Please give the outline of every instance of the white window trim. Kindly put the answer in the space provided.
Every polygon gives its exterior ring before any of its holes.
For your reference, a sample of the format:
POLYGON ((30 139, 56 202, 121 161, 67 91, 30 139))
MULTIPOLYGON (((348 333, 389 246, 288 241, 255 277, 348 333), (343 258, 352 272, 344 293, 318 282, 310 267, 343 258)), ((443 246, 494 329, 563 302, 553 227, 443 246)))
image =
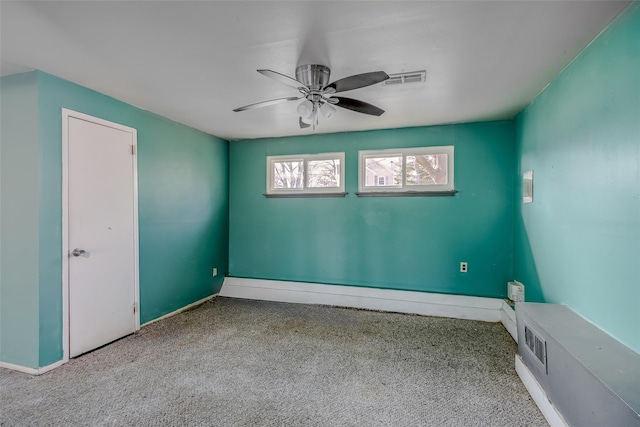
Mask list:
POLYGON ((267 156, 267 172, 266 195, 319 194, 336 194, 345 192, 345 152, 335 152, 333 153, 307 154, 267 156), (338 187, 323 187, 319 188, 315 187, 311 188, 307 187, 307 183, 308 175, 307 170, 309 161, 328 160, 333 160, 340 159, 340 175, 338 187), (273 188, 273 162, 292 161, 293 160, 303 160, 303 188, 273 188))
POLYGON ((427 192, 437 193, 438 192, 454 192, 454 146, 430 146, 426 147, 399 148, 380 150, 367 150, 359 151, 358 170, 358 189, 359 193, 404 193, 427 192), (447 184, 427 185, 406 185, 406 156, 422 154, 447 154, 448 163, 447 168, 447 172, 448 180, 447 184), (402 156, 402 186, 366 186, 366 174, 365 159, 373 157, 392 157, 395 156, 402 156))

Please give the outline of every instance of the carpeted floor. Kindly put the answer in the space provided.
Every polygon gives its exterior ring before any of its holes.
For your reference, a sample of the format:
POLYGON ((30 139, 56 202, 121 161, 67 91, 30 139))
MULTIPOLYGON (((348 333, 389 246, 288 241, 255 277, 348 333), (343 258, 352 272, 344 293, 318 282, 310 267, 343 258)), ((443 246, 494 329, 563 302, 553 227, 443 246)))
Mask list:
POLYGON ((38 378, 0 368, 0 426, 416 426, 547 426, 546 422, 518 378, 514 368, 515 343, 500 324, 316 306, 217 298, 195 309, 148 326, 137 333, 80 357, 38 378))

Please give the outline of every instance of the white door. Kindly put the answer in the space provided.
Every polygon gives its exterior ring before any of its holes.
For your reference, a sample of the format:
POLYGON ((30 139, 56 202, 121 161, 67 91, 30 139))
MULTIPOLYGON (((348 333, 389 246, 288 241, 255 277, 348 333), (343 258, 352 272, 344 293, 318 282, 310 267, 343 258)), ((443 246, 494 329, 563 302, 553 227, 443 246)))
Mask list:
POLYGON ((135 161, 136 130, 119 126, 111 127, 107 121, 96 122, 69 116, 67 120, 68 156, 67 164, 68 206, 68 274, 69 356, 74 357, 134 332, 137 327, 136 301, 137 291, 137 227, 135 161))

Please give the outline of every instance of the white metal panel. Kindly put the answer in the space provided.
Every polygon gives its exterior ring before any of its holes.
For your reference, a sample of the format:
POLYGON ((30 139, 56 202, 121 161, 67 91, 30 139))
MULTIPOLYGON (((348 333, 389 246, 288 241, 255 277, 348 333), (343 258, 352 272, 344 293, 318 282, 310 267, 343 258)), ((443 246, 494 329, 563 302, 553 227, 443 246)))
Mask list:
POLYGON ((385 289, 330 285, 244 278, 226 277, 219 294, 223 297, 310 304, 317 304, 385 311, 495 322, 501 321, 501 309, 502 299, 478 297, 385 289))
POLYGON ((69 261, 68 266, 69 288, 69 345, 71 358, 135 331, 137 322, 134 310, 137 277, 136 252, 135 172, 135 157, 131 154, 136 135, 131 132, 73 117, 68 117, 68 241, 69 261), (70 254, 76 248, 89 252, 89 257, 76 257, 70 254))

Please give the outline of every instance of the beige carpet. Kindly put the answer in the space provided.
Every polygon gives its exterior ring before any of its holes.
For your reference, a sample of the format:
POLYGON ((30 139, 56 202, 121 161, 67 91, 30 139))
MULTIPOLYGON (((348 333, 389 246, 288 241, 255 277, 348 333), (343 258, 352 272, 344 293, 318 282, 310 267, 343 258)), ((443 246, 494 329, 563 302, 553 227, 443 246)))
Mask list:
POLYGON ((0 368, 0 426, 443 426, 543 426, 547 424, 514 371, 515 344, 501 324, 314 306, 217 298, 193 310, 145 327, 140 332, 74 360, 38 378, 0 368))

